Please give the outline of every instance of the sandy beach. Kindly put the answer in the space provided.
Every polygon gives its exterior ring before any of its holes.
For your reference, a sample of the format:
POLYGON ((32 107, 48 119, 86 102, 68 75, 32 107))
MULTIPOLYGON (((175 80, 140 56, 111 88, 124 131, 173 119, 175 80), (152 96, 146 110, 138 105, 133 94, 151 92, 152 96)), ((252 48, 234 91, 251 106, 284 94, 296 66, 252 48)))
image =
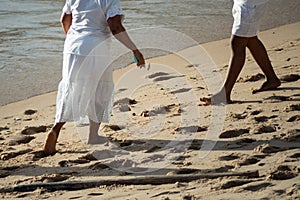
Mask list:
MULTIPOLYGON (((113 113, 110 123, 102 125, 101 134, 110 140, 108 145, 85 146, 84 127, 70 123, 65 126, 60 135, 57 147, 58 151, 54 156, 43 157, 41 151, 46 135, 54 121, 56 92, 41 95, 0 107, 0 185, 1 199, 143 199, 183 199, 300 199, 300 53, 300 23, 295 23, 261 32, 260 36, 266 47, 275 70, 283 83, 278 90, 252 94, 251 89, 260 87, 264 79, 261 71, 248 51, 246 64, 232 94, 232 98, 239 103, 222 106, 205 106, 198 101, 199 97, 208 96, 214 89, 209 89, 211 83, 216 87, 221 83, 226 74, 230 57, 230 39, 206 43, 201 46, 213 60, 191 63, 179 56, 173 54, 150 59, 151 67, 150 71, 137 69, 132 65, 113 72, 116 85, 113 113), (129 81, 127 75, 131 77, 140 77, 129 81), (206 81, 215 79, 215 83, 206 81), (207 69, 209 73, 205 73, 203 69, 207 69)), ((192 47, 180 52, 191 60, 198 60, 197 47, 192 47)))

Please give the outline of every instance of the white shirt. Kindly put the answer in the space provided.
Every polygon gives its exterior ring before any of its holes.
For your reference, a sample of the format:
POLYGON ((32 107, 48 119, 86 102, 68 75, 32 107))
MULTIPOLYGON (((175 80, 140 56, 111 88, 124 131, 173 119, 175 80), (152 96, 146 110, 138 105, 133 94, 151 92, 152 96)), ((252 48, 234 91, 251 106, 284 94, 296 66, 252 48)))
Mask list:
POLYGON ((72 24, 67 34, 64 47, 64 53, 70 53, 80 55, 88 55, 93 48, 98 44, 110 37, 111 33, 108 26, 107 21, 108 18, 118 15, 122 15, 123 17, 123 12, 120 6, 120 0, 66 0, 65 6, 63 8, 63 13, 72 14, 72 24))

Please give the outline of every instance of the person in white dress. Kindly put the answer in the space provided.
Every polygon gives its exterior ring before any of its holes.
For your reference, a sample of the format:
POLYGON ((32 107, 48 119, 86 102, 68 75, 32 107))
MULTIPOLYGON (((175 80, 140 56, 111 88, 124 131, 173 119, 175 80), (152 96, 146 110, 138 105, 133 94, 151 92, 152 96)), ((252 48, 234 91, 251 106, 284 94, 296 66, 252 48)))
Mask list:
POLYGON ((119 0, 67 0, 63 9, 61 19, 62 27, 66 35, 64 47, 62 78, 58 88, 55 123, 48 134, 43 150, 45 154, 52 155, 56 153, 56 144, 61 129, 66 122, 74 122, 89 123, 89 130, 88 143, 100 143, 98 132, 101 122, 108 122, 112 108, 113 94, 114 88, 109 50, 111 34, 124 45, 132 51, 137 60, 137 66, 141 67, 145 65, 145 61, 142 54, 131 40, 122 24, 122 20, 124 16, 119 0))
POLYGON ((231 40, 232 56, 230 62, 229 68, 226 79, 223 86, 220 91, 216 94, 209 98, 200 98, 200 102, 201 101, 208 105, 212 104, 227 103, 232 103, 231 97, 231 93, 235 83, 244 65, 246 57, 246 48, 248 48, 259 66, 262 70, 265 75, 266 80, 259 89, 254 90, 253 93, 255 93, 269 90, 273 90, 279 87, 281 83, 279 79, 276 75, 265 48, 263 44, 257 36, 259 29, 261 20, 266 10, 268 0, 234 0, 232 12, 234 20, 232 28, 232 36, 231 40))

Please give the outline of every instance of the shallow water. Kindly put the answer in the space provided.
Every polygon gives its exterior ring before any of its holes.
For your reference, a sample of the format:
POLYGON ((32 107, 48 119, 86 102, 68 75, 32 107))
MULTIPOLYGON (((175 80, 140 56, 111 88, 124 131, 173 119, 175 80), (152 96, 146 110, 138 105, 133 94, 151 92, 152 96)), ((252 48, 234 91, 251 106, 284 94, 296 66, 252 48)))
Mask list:
MULTIPOLYGON (((1 90, 0 105, 20 100, 35 95, 55 90, 61 77, 62 51, 64 35, 61 29, 59 21, 61 9, 64 3, 64 0, 1 0, 0 15, 0 70, 1 90)), ((161 27, 168 28, 182 32, 196 40, 199 44, 207 42, 229 37, 232 23, 231 10, 232 2, 228 0, 216 0, 212 1, 202 0, 188 0, 184 1, 178 0, 121 0, 126 16, 124 24, 127 29, 131 29, 147 27, 161 27)), ((271 0, 268 12, 262 24, 263 30, 286 24, 300 21, 300 0, 271 0)))

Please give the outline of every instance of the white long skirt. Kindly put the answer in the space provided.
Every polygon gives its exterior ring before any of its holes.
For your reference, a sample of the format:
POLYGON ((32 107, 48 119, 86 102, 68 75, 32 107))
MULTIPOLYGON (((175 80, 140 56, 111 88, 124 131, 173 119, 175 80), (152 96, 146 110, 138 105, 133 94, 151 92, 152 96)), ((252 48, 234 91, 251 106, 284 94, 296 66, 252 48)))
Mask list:
POLYGON ((112 75, 112 69, 107 66, 109 65, 107 55, 97 56, 85 56, 66 53, 65 52, 63 60, 63 76, 58 88, 56 115, 56 122, 72 122, 87 123, 91 120, 98 123, 103 122, 108 122, 110 117, 113 104, 113 97, 114 85, 112 75))

